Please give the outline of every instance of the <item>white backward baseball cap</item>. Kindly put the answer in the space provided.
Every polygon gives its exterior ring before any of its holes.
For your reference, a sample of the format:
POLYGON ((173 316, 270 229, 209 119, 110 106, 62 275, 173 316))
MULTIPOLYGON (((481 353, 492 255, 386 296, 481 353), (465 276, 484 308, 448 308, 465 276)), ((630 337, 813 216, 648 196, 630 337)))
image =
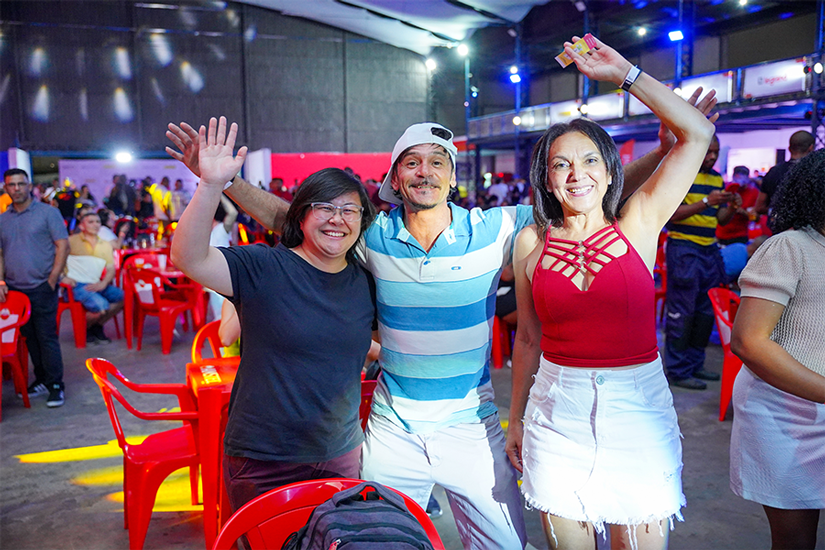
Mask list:
POLYGON ((391 184, 393 171, 397 159, 403 152, 412 147, 423 144, 435 144, 443 146, 449 153, 455 170, 457 149, 453 142, 453 133, 445 127, 436 123, 427 122, 415 124, 409 127, 397 141, 392 152, 390 168, 379 190, 379 197, 386 202, 397 205, 402 204, 402 200, 395 194, 391 184))

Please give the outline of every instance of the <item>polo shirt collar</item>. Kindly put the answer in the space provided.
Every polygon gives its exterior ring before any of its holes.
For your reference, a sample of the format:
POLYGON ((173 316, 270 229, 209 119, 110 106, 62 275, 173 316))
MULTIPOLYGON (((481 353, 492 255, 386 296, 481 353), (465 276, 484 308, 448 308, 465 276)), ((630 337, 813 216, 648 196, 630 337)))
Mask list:
POLYGON ((25 214, 27 212, 32 210, 36 202, 38 202, 33 199, 32 199, 28 207, 22 211, 18 212, 14 207, 14 203, 10 203, 6 211, 10 211, 14 214, 19 215, 25 214))
MULTIPOLYGON (((467 236, 470 234, 469 229, 469 212, 465 209, 456 205, 452 202, 447 202, 451 212, 451 222, 448 228, 446 228, 442 234, 450 244, 455 241, 456 236, 467 236)), ((412 240, 412 237, 406 228, 404 222, 404 205, 397 207, 390 211, 389 215, 390 225, 390 237, 405 242, 412 240)))

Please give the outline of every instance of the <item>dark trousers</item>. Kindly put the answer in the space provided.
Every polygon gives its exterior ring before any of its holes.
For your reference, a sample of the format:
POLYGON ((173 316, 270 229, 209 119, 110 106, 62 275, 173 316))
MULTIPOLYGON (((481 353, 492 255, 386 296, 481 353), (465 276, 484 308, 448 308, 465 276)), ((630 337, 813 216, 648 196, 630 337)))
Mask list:
POLYGON ((63 364, 57 329, 58 291, 52 288, 47 281, 33 289, 21 289, 8 287, 13 290, 17 290, 27 295, 31 303, 31 315, 29 320, 21 329, 21 335, 25 337, 34 368, 35 382, 42 383, 49 387, 53 384, 59 384, 63 388, 63 364))
POLYGON ((724 274, 723 262, 717 245, 703 247, 668 239, 666 252, 667 270, 665 344, 665 360, 667 375, 674 380, 690 378, 693 373, 703 368, 706 348, 714 323, 713 309, 707 291, 721 284, 724 274))
POLYGON ((223 466, 223 476, 231 508, 233 512, 251 500, 275 488, 301 481, 330 478, 344 478, 359 479, 361 444, 351 451, 325 462, 315 463, 302 463, 275 461, 265 461, 242 457, 224 455, 223 466))

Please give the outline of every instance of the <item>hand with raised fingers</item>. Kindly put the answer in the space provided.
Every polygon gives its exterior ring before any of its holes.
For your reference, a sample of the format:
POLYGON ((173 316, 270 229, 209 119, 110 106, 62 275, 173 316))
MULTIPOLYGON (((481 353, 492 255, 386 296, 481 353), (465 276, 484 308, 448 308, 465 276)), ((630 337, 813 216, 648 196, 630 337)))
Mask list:
POLYGON ((703 89, 700 86, 687 101, 705 115, 711 123, 715 123, 719 116, 719 112, 711 114, 718 101, 715 89, 711 89, 702 99, 697 102, 698 97, 700 96, 703 89))
POLYGON ((171 157, 185 164, 195 176, 200 176, 200 172, 198 158, 199 147, 198 132, 185 122, 181 122, 180 127, 170 122, 165 136, 181 151, 179 152, 167 146, 165 150, 171 157))
MULTIPOLYGON (((707 117, 711 123, 715 122, 719 117, 719 113, 711 113, 717 103, 716 92, 713 88, 699 100, 699 98, 704 90, 700 85, 687 100, 690 105, 694 106, 707 117)), ((660 143, 660 150, 664 155, 672 148, 676 141, 675 136, 664 123, 661 123, 659 129, 658 136, 660 143)))
POLYGON ((212 117, 209 122, 209 128, 201 126, 198 133, 199 162, 201 183, 209 185, 223 185, 235 177, 243 165, 247 152, 247 147, 243 146, 238 150, 237 155, 233 156, 233 151, 238 131, 237 123, 232 123, 227 134, 227 122, 225 117, 221 116, 219 121, 212 117))
POLYGON ((580 72, 589 78, 600 81, 610 81, 620 86, 633 65, 615 50, 593 36, 596 45, 583 55, 575 52, 571 46, 581 38, 575 35, 570 42, 564 42, 564 51, 575 63, 580 72))

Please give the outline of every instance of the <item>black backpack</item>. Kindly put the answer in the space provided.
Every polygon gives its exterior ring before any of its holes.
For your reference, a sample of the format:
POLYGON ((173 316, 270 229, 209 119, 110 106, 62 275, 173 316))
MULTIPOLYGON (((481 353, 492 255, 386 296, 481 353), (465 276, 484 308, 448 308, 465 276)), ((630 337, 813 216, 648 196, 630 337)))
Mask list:
POLYGON ((349 489, 338 492, 333 497, 316 507, 305 526, 288 537, 281 550, 361 550, 376 549, 387 550, 433 550, 433 546, 420 523, 409 511, 400 495, 380 484, 373 482, 365 482, 349 489), (361 494, 366 489, 371 489, 365 496, 361 494))

